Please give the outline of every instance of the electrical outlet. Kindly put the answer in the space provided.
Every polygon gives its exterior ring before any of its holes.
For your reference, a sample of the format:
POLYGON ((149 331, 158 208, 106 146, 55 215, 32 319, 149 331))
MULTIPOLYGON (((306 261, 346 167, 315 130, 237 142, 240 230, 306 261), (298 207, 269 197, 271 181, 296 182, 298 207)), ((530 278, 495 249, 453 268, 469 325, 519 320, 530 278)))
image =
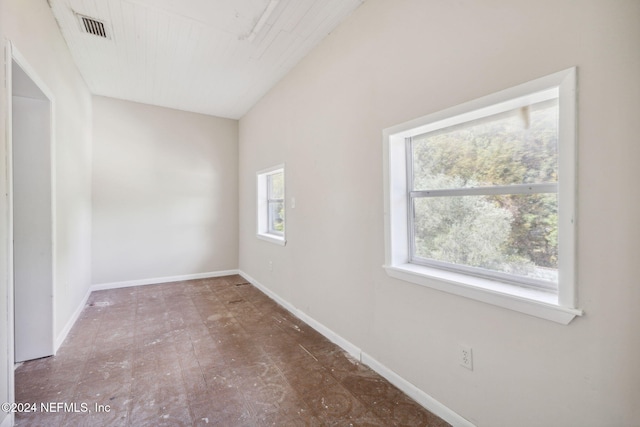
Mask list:
POLYGON ((269 271, 273 271, 273 262, 271 261, 269 261, 269 271))
POLYGON ((473 357, 472 348, 468 346, 460 344, 458 350, 459 360, 459 364, 464 367, 470 370, 473 370, 473 357))

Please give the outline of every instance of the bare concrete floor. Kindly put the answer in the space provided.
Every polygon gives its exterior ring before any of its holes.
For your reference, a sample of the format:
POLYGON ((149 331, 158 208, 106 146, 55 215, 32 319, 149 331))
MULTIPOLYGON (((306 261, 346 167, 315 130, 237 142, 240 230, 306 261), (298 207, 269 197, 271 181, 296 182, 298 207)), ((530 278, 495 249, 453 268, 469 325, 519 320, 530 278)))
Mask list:
POLYGON ((82 314, 56 356, 23 363, 16 371, 16 401, 36 406, 37 412, 16 414, 16 426, 326 426, 449 426, 445 422, 424 409, 370 369, 354 360, 311 328, 279 306, 239 276, 224 277, 93 292, 82 314))

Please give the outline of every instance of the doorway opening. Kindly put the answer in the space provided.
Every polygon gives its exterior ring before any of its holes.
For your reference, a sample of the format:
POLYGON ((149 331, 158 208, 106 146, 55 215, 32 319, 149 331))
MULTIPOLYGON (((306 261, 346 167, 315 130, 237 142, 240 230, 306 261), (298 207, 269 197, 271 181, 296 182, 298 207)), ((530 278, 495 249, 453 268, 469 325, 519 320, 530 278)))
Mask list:
POLYGON ((10 204, 12 211, 13 253, 13 303, 14 363, 53 355, 55 351, 54 326, 54 240, 52 118, 52 102, 47 90, 13 46, 11 52, 10 126, 10 167, 12 184, 10 188, 10 204))

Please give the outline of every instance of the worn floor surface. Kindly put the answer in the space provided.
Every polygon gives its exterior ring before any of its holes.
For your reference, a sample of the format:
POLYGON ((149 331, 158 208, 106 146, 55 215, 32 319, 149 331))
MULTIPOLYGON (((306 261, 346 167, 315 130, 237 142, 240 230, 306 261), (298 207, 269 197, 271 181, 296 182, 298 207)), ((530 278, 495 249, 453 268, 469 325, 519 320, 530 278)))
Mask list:
POLYGON ((279 306, 238 275, 223 278, 207 279, 93 292, 83 312, 56 356, 23 363, 16 371, 16 401, 37 405, 37 412, 15 414, 17 426, 277 426, 393 426, 448 426, 445 422, 428 412, 370 369, 354 360, 311 328, 279 306), (42 412, 42 401, 51 412, 42 412))

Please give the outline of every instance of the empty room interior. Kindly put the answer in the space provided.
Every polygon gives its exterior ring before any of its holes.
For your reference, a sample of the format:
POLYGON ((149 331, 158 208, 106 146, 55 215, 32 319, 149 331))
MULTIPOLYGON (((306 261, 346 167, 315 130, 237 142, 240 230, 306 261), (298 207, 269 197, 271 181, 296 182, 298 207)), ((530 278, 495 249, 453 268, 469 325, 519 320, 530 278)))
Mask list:
POLYGON ((640 0, 0 0, 1 79, 0 92, 0 426, 71 425, 343 425, 617 427, 640 426, 640 191, 640 0))

